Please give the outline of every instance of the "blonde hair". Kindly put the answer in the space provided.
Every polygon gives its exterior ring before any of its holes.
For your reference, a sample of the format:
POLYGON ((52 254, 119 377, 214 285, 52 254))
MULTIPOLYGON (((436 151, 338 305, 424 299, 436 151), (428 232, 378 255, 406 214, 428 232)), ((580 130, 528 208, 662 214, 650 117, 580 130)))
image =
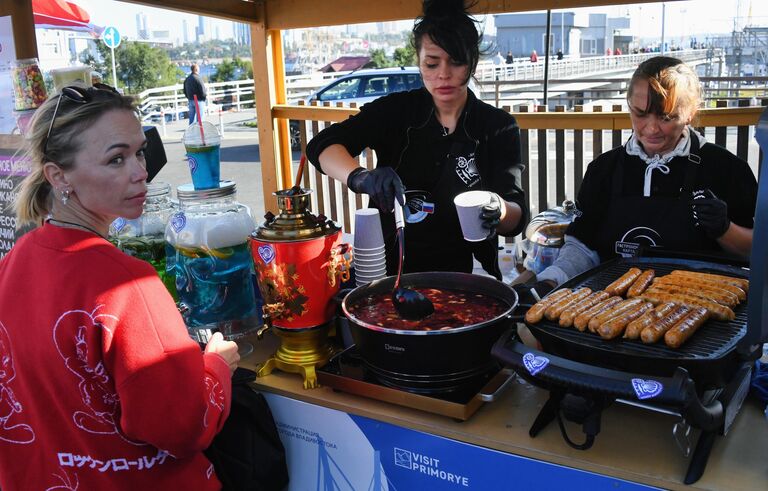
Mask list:
POLYGON ((74 157, 81 148, 80 135, 89 128, 105 113, 111 110, 124 110, 136 113, 136 107, 133 97, 124 96, 106 89, 88 88, 86 92, 90 98, 86 103, 74 102, 65 96, 59 101, 60 95, 54 95, 35 111, 26 138, 24 154, 31 167, 30 173, 23 179, 13 205, 17 219, 17 228, 27 224, 39 224, 51 210, 52 188, 44 174, 44 165, 48 162, 53 162, 65 171, 75 166, 74 157), (55 115, 55 120, 48 137, 50 124, 58 102, 59 108, 55 115))
POLYGON ((658 56, 649 59, 641 63, 632 76, 627 93, 627 99, 631 98, 635 83, 639 80, 646 80, 649 86, 648 99, 644 112, 662 115, 676 114, 686 115, 691 121, 695 118, 702 103, 702 96, 700 80, 694 71, 687 65, 680 60, 672 57, 658 56))

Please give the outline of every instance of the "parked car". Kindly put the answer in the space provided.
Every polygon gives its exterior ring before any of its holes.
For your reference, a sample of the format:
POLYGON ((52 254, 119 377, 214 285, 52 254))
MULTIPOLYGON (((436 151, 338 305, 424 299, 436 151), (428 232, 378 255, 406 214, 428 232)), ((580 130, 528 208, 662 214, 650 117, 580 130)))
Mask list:
MULTIPOLYGON (((359 107, 380 97, 388 94, 420 88, 424 85, 417 67, 397 67, 395 68, 371 69, 358 70, 343 76, 331 82, 308 97, 305 101, 308 105, 315 101, 319 104, 326 102, 336 103, 343 102, 346 106, 355 103, 359 107)), ((291 121, 290 128, 291 145, 293 149, 298 149, 300 145, 299 121, 291 121)))
POLYGON ((421 77, 417 67, 399 67, 395 68, 373 69, 358 70, 333 81, 310 96, 307 100, 308 105, 311 101, 326 102, 343 102, 347 104, 355 103, 359 106, 372 101, 384 95, 408 90, 417 89, 423 86, 421 77))

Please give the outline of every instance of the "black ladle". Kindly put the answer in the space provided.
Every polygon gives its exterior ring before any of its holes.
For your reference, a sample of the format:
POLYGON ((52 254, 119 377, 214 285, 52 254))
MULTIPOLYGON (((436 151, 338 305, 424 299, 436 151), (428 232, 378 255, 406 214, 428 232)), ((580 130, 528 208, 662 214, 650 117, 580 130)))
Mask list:
POLYGON ((404 223, 402 206, 395 199, 394 208, 395 222, 397 231, 399 250, 399 259, 397 276, 392 294, 392 301, 396 311, 401 318, 414 321, 422 319, 430 315, 434 312, 434 307, 431 301, 419 292, 411 289, 400 287, 404 258, 404 223))

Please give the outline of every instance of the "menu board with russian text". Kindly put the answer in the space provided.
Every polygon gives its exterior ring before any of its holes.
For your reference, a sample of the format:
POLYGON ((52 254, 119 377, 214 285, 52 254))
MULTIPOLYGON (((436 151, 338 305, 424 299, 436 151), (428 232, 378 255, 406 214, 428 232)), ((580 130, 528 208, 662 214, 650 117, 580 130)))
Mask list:
POLYGON ((23 156, 12 150, 0 149, 0 259, 8 253, 15 242, 21 235, 31 228, 25 227, 17 230, 17 222, 12 205, 18 190, 21 181, 30 171, 28 160, 23 156))

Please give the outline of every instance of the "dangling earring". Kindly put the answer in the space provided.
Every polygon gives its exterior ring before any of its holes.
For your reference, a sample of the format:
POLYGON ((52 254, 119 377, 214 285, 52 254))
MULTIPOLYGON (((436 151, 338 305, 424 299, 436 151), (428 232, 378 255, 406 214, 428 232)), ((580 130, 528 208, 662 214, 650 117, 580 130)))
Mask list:
POLYGON ((61 198, 62 204, 66 206, 70 196, 70 192, 72 192, 68 189, 65 189, 61 192, 62 196, 61 198))

